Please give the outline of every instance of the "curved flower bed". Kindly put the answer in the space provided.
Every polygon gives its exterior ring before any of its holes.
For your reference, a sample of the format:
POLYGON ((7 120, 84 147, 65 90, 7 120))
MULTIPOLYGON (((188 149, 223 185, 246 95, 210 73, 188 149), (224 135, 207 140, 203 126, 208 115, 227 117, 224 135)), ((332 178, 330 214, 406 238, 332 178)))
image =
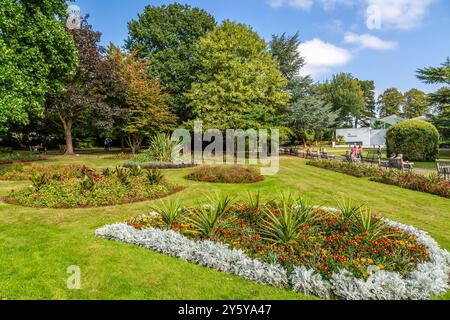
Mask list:
POLYGON ((45 165, 35 164, 24 166, 26 165, 19 165, 15 164, 11 169, 6 171, 0 172, 0 180, 17 181, 23 181, 32 179, 33 174, 38 174, 43 172, 47 172, 49 176, 60 178, 69 179, 81 176, 81 173, 84 166, 76 164, 64 165, 53 164, 51 165, 45 165))
POLYGON ((181 190, 182 188, 166 181, 161 173, 156 170, 129 170, 121 167, 115 170, 105 169, 101 173, 83 166, 78 170, 76 166, 71 166, 68 171, 48 173, 45 171, 41 173, 33 172, 31 179, 32 185, 20 190, 11 190, 10 194, 2 200, 8 203, 31 207, 48 208, 81 208, 107 206, 155 199, 165 197, 181 190))
POLYGON ((186 179, 197 181, 206 182, 238 184, 255 183, 260 182, 265 180, 264 176, 260 174, 259 170, 252 167, 248 167, 237 165, 205 165, 194 169, 191 173, 186 176, 186 179))
POLYGON ((324 160, 312 160, 307 162, 308 165, 346 174, 361 178, 364 177, 369 177, 371 181, 392 185, 411 190, 433 194, 443 197, 450 198, 450 182, 437 176, 430 175, 429 177, 410 171, 402 171, 394 169, 383 169, 375 165, 366 165, 368 164, 324 160))
MULTIPOLYGON (((440 248, 436 242, 424 232, 389 220, 381 220, 385 227, 396 234, 392 236, 396 243, 392 248, 385 248, 387 253, 369 254, 365 249, 374 247, 360 244, 360 260, 343 262, 344 258, 352 256, 349 252, 340 257, 336 252, 348 250, 349 242, 343 242, 341 235, 351 231, 345 230, 337 230, 324 238, 318 237, 317 242, 312 241, 310 246, 305 244, 308 237, 303 238, 298 247, 305 251, 294 252, 291 248, 297 244, 282 245, 272 240, 263 241, 260 233, 255 233, 256 227, 248 217, 256 214, 258 210, 250 210, 247 206, 243 211, 241 206, 235 206, 225 213, 212 237, 207 238, 200 235, 198 229, 193 228, 190 220, 179 223, 173 223, 171 228, 163 227, 167 215, 155 213, 133 219, 127 223, 121 223, 103 227, 96 231, 97 237, 134 244, 224 272, 235 274, 247 279, 280 287, 289 287, 294 291, 326 298, 334 298, 354 300, 367 299, 426 299, 444 293, 448 290, 448 283, 450 256, 448 252, 440 248), (398 253, 398 257, 384 259, 386 266, 381 266, 378 260, 398 253), (306 252, 319 244, 316 252, 306 252), (236 229, 227 228, 227 224, 237 225, 236 229), (396 258, 403 258, 403 265, 396 258), (236 209, 242 216, 236 215, 236 209), (331 255, 332 248, 337 249, 331 255), (398 265, 388 265, 393 262, 398 265), (331 265, 334 260, 336 265, 331 265)), ((314 208, 317 214, 334 216, 341 211, 329 208, 314 208)), ((378 238, 378 244, 384 241, 378 238)))

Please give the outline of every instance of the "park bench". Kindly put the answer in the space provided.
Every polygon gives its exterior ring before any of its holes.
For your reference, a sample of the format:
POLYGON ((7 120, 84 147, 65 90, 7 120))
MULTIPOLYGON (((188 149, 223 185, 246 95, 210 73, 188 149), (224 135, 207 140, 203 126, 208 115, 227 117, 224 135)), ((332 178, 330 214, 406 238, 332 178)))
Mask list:
POLYGON ((450 180, 450 161, 448 160, 436 160, 437 171, 439 176, 447 180, 450 180))
POLYGON ((327 152, 323 152, 320 154, 320 158, 328 160, 335 160, 336 158, 336 156, 334 155, 328 154, 327 152))

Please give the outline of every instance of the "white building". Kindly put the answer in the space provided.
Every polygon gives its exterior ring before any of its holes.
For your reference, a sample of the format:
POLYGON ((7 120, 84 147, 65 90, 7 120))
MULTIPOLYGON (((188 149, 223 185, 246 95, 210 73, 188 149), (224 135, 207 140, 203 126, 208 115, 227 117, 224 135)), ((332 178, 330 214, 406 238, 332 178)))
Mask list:
MULTIPOLYGON (((345 143, 342 147, 346 147, 356 145, 361 145, 364 147, 372 147, 380 145, 385 147, 386 143, 386 139, 387 129, 391 126, 404 121, 408 120, 394 115, 388 117, 380 119, 375 119, 377 118, 370 119, 370 127, 359 128, 341 129, 336 130, 336 136, 338 140, 343 139, 345 143)), ((414 120, 425 120, 425 117, 415 118, 414 120)), ((334 146, 339 147, 339 144, 334 146)))

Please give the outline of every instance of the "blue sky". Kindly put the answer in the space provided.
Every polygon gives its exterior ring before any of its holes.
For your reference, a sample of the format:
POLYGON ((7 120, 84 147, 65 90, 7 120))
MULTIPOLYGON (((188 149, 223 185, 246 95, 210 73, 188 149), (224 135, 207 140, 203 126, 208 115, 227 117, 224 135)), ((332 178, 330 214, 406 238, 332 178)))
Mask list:
MULTIPOLYGON (((450 1, 446 0, 199 0, 183 1, 178 2, 202 8, 212 14, 218 22, 227 19, 248 24, 265 39, 270 40, 272 34, 293 33, 298 31, 303 42, 299 49, 309 63, 303 72, 311 74, 315 80, 321 81, 338 72, 349 72, 364 80, 375 80, 377 94, 390 87, 397 87, 403 92, 415 87, 430 93, 435 87, 420 83, 415 77, 415 70, 422 67, 440 65, 450 53, 450 1)), ((128 35, 127 23, 141 13, 146 5, 157 5, 168 4, 175 1, 151 0, 78 0, 74 3, 81 8, 82 14, 90 14, 90 21, 95 29, 103 33, 102 43, 107 45, 110 41, 121 46, 128 35)))

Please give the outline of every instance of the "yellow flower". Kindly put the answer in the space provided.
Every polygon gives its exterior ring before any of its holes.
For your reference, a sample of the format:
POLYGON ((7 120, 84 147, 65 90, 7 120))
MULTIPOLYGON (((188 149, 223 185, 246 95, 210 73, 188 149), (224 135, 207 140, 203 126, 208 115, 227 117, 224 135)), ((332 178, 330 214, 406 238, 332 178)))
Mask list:
POLYGON ((385 266, 381 264, 377 266, 379 267, 378 268, 381 270, 382 270, 386 267, 385 266))
POLYGON ((369 258, 367 261, 369 264, 373 264, 374 261, 373 260, 369 258))

